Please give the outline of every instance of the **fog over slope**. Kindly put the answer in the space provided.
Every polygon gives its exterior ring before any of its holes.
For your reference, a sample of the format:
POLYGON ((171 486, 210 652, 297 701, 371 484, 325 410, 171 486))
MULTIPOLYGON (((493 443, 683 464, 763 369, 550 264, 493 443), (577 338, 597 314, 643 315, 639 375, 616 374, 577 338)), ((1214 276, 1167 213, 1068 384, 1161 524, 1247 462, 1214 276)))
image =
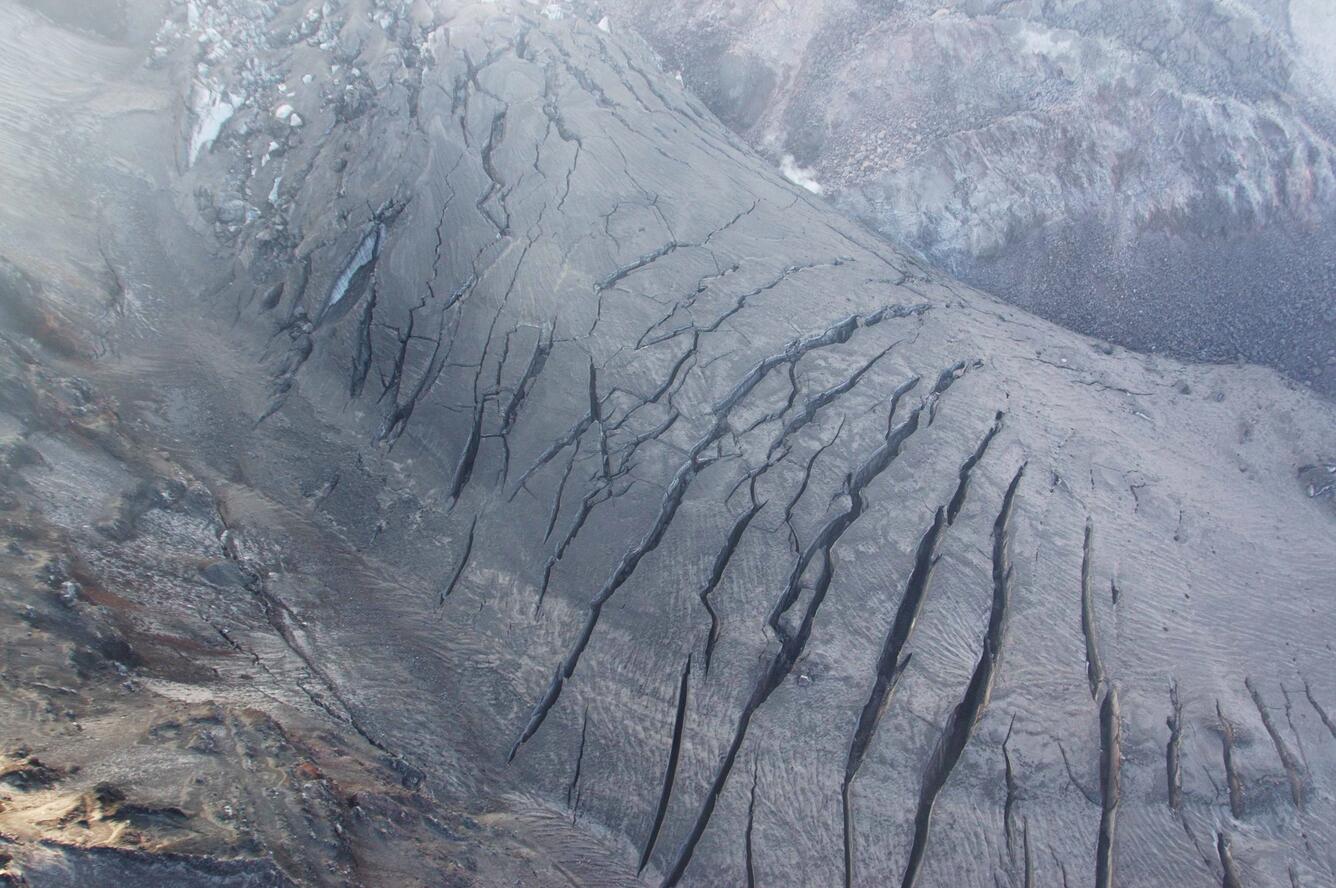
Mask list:
POLYGON ((1214 361, 1246 360, 1271 364, 1329 394, 1336 390, 1336 62, 1336 6, 1323 0, 908 0, 880 3, 861 0, 604 0, 613 25, 641 32, 715 112, 775 162, 803 169, 836 202, 897 242, 921 251, 960 277, 1060 323, 1131 347, 1214 361))
POLYGON ((1312 886, 1336 879, 1336 619, 1327 600, 1336 582, 1336 407, 1272 369, 1183 364, 1089 339, 965 285, 894 248, 777 172, 678 83, 640 39, 558 5, 373 0, 99 5, 80 23, 55 3, 0 8, 0 364, 0 872, 10 884, 118 886, 1009 885, 1312 886))

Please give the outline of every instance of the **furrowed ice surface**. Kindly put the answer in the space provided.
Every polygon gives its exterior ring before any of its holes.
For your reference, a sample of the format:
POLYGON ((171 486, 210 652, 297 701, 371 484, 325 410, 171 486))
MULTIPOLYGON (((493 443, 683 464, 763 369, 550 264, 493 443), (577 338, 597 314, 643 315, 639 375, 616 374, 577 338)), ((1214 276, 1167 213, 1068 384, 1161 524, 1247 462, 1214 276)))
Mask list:
POLYGON ((33 6, 0 2, 0 175, 16 198, 0 207, 0 707, 0 873, 33 886, 1057 885, 1318 885, 1332 883, 1336 786, 1336 620, 1324 598, 1336 582, 1336 513, 1330 493, 1336 408, 1265 369, 1181 365, 1097 344, 967 288, 878 240, 756 157, 621 28, 570 4, 408 2, 151 4, 159 22, 112 38, 76 34, 33 6), (203 77, 235 108, 189 165, 198 123, 186 104, 203 77))

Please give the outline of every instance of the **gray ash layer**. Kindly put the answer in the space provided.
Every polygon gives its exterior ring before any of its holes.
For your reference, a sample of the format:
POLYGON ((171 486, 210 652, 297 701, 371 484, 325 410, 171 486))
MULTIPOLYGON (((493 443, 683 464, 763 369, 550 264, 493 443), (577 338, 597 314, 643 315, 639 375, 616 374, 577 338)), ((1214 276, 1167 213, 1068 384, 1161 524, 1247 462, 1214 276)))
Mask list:
POLYGON ((1336 407, 1267 368, 1187 365, 1094 342, 968 287, 896 250, 779 175, 660 67, 645 45, 554 4, 194 1, 136 7, 166 25, 87 35, 16 2, 0 3, 0 334, 0 871, 10 884, 226 886, 871 885, 1323 885, 1336 880, 1336 619, 1326 601, 1336 581, 1336 407))

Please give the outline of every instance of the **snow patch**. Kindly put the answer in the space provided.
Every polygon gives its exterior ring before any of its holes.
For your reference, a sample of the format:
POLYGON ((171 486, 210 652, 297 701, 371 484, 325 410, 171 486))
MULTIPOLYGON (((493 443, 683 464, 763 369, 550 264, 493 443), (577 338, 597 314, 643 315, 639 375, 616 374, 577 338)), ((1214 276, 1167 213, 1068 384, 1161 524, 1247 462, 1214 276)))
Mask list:
POLYGON ((610 33, 611 29, 609 17, 605 15, 601 18, 597 24, 598 29, 606 33, 610 33))
POLYGON ((823 188, 816 179, 812 170, 799 166, 792 155, 786 153, 781 159, 780 172, 787 180, 815 194, 823 194, 823 188))
POLYGON ((1336 97, 1336 25, 1336 5, 1329 0, 1292 0, 1289 8, 1291 28, 1303 58, 1313 72, 1321 79, 1328 90, 1328 97, 1336 97))
POLYGON ((192 109, 196 122, 190 138, 189 147, 189 162, 192 166, 196 161, 201 150, 210 145, 217 139, 223 127, 235 112, 237 100, 222 91, 217 91, 202 82, 196 81, 192 90, 192 109))
POLYGON ((564 9, 558 4, 554 3, 550 3, 542 9, 542 14, 551 20, 559 20, 563 18, 565 14, 564 9))
POLYGON ((1060 36, 1056 31, 1027 24, 1022 28, 1018 34, 1023 52, 1039 55, 1050 58, 1070 55, 1073 45, 1070 36, 1060 36))
POLYGON ((377 258, 384 226, 378 222, 364 235, 356 251, 332 286, 325 305, 320 314, 321 319, 328 314, 347 294, 358 273, 377 258))

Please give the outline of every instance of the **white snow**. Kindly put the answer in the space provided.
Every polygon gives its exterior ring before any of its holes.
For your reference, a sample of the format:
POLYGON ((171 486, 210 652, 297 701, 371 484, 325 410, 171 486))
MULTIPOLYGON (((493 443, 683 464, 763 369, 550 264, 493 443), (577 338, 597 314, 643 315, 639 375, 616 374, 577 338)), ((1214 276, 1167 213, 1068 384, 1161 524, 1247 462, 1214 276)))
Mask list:
POLYGON ((357 272, 376 258, 383 228, 380 224, 376 224, 365 234, 353 256, 334 283, 322 314, 326 313, 344 298, 357 272))
POLYGON ((542 14, 551 20, 561 20, 566 12, 558 3, 550 3, 542 9, 542 14))
POLYGON ((274 111, 274 116, 281 120, 286 120, 294 113, 294 109, 292 105, 284 103, 276 107, 274 111))
POLYGON ((234 99, 221 91, 216 91, 205 84, 197 81, 192 90, 192 108, 196 121, 189 143, 189 161, 192 166, 202 149, 214 142, 219 135, 222 128, 235 112, 236 108, 234 99))
POLYGON ((1292 0, 1290 7, 1291 29, 1305 61, 1329 91, 1329 96, 1336 95, 1336 4, 1328 0, 1292 0))
POLYGON ((1027 23, 1019 32, 1022 51, 1051 58, 1070 55, 1073 48, 1073 42, 1070 36, 1055 30, 1036 26, 1027 23))
POLYGON ((815 194, 823 194, 823 188, 817 181, 812 170, 799 166, 792 155, 786 154, 781 158, 780 170, 782 175, 791 182, 815 194))
POLYGON ((597 25, 598 29, 606 33, 610 33, 611 29, 609 17, 605 15, 599 21, 597 25))

